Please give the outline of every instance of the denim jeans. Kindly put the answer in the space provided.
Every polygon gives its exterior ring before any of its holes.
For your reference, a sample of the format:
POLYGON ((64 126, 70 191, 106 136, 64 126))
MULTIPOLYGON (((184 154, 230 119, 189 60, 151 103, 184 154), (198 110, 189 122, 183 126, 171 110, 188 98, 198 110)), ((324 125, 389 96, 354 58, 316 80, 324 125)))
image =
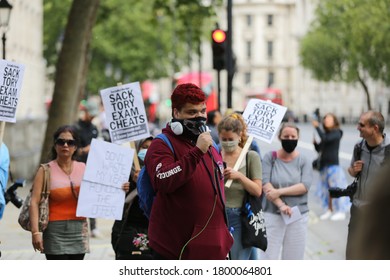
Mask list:
POLYGON ((229 228, 234 231, 233 232, 234 243, 231 249, 231 259, 234 260, 246 260, 253 259, 253 256, 257 256, 256 252, 252 252, 255 248, 251 247, 247 248, 243 248, 242 246, 241 237, 241 220, 240 216, 241 210, 240 208, 227 208, 227 213, 229 228), (252 259, 251 257, 250 259, 251 255, 252 253, 252 259))

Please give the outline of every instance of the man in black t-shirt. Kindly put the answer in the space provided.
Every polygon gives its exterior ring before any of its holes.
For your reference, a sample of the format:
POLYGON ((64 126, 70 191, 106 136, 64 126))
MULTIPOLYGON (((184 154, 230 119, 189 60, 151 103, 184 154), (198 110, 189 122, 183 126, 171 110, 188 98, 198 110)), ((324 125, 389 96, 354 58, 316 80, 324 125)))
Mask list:
MULTIPOLYGON (((86 163, 88 155, 90 149, 90 145, 93 138, 97 138, 98 134, 98 130, 96 126, 91 121, 99 114, 99 109, 98 105, 91 101, 87 101, 86 103, 81 105, 79 119, 74 126, 80 138, 80 146, 77 153, 77 160, 86 163)), ((89 218, 91 234, 91 237, 99 237, 100 234, 96 227, 96 222, 95 218, 89 218)))

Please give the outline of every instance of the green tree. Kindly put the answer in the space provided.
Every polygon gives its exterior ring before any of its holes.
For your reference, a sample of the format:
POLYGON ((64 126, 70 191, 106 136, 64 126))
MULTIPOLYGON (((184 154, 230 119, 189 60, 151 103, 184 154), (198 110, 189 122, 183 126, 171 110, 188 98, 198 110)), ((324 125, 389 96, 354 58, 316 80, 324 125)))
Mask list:
MULTIPOLYGON (((149 79, 157 79, 163 77, 168 77, 180 70, 182 66, 191 64, 190 54, 197 50, 202 39, 208 37, 215 16, 213 7, 205 7, 201 5, 202 1, 188 0, 151 0, 145 1, 129 0, 125 1, 111 0, 106 0, 101 2, 97 19, 93 31, 93 38, 89 55, 90 62, 85 91, 81 95, 86 96, 93 94, 97 94, 100 89, 113 86, 118 82, 143 81, 149 79)), ((63 29, 67 20, 64 20, 70 0, 63 1, 45 1, 45 56, 49 66, 55 65, 59 45, 63 37, 63 29)))
POLYGON ((390 15, 390 0, 367 1, 363 0, 328 0, 320 1, 316 13, 316 18, 308 32, 301 42, 300 54, 303 67, 309 69, 315 78, 322 81, 341 81, 349 83, 358 83, 362 86, 366 96, 368 109, 372 108, 367 80, 372 79, 390 85, 389 69, 390 47, 390 37, 389 33, 390 23, 388 19, 390 15))
POLYGON ((140 1, 136 0, 121 1, 117 0, 107 0, 100 2, 96 0, 80 1, 65 0, 61 1, 46 0, 44 4, 44 53, 49 71, 49 78, 54 78, 55 85, 45 138, 40 161, 45 161, 47 152, 51 144, 51 137, 55 129, 62 124, 70 124, 75 121, 80 100, 89 95, 98 93, 100 89, 116 85, 119 82, 141 81, 171 76, 180 69, 183 64, 191 64, 188 53, 193 53, 201 41, 202 36, 208 35, 214 14, 213 7, 202 7, 201 1, 189 0, 173 0, 169 1, 157 0, 140 1))

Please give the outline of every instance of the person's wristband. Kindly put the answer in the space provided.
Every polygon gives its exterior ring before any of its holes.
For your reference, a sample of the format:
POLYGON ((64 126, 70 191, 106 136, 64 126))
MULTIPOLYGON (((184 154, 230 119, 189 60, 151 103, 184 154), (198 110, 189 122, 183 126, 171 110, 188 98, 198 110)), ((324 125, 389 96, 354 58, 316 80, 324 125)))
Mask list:
POLYGON ((284 202, 283 204, 282 204, 278 207, 279 209, 286 205, 284 202))
POLYGON ((36 232, 32 233, 33 236, 38 234, 42 234, 39 232, 36 232))

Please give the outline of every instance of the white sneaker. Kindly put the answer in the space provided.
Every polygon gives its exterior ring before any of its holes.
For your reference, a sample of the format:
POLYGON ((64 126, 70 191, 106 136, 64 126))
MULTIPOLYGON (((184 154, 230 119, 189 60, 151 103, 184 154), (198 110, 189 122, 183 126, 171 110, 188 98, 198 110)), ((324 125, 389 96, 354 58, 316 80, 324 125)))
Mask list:
POLYGON ((332 211, 331 211, 328 209, 325 213, 320 216, 320 220, 325 220, 329 219, 332 215, 332 211))
POLYGON ((102 236, 99 230, 97 229, 93 229, 91 232, 91 237, 94 238, 101 238, 102 236))
POLYGON ((342 212, 339 212, 335 213, 335 214, 331 216, 330 220, 334 221, 338 221, 345 220, 346 216, 346 214, 342 212))

